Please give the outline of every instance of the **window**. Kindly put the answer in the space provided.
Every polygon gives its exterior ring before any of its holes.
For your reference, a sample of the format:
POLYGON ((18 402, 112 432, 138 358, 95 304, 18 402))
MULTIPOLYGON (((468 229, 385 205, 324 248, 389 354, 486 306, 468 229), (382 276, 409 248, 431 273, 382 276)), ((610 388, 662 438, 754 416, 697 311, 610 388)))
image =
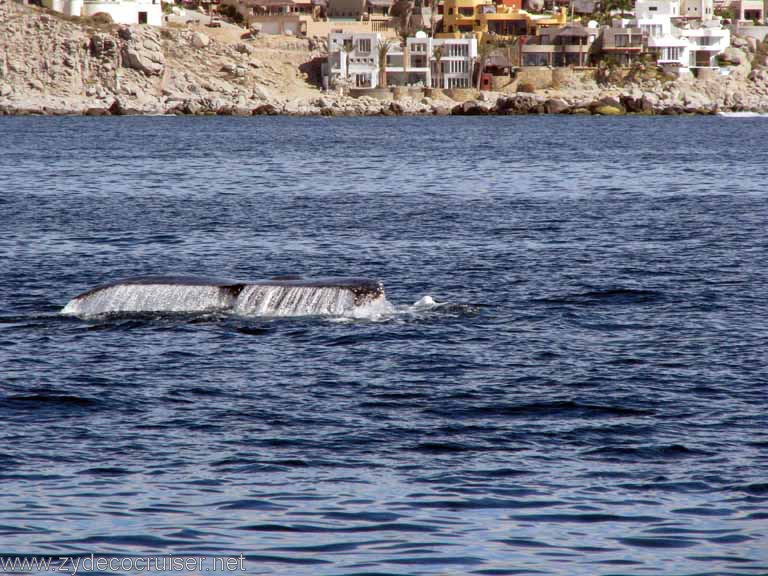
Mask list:
POLYGON ((644 33, 651 37, 659 37, 663 35, 662 26, 660 25, 642 25, 642 29, 644 33))
POLYGON ((458 74, 467 73, 468 69, 468 65, 466 60, 461 60, 459 61, 453 60, 446 63, 448 66, 448 74, 458 74))
POLYGON ((647 9, 651 12, 657 11, 658 9, 659 8, 655 6, 651 6, 647 9))
POLYGON ((472 7, 460 7, 458 10, 460 15, 464 17, 473 17, 474 15, 474 8, 472 7))
POLYGON ((357 42, 356 50, 361 53, 364 54, 370 53, 371 49, 371 39, 359 39, 357 42))

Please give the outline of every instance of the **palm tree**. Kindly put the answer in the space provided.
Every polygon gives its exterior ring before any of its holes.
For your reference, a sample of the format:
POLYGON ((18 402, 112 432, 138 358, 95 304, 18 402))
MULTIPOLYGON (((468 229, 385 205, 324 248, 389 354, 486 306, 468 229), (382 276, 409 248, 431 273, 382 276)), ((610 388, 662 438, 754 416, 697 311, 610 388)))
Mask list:
POLYGON ((345 40, 342 45, 341 50, 344 56, 345 62, 345 79, 349 82, 350 71, 349 73, 350 55, 353 50, 354 50, 354 46, 352 40, 347 41, 345 40))
POLYGON ((398 33, 403 40, 403 44, 405 44, 405 39, 414 31, 413 18, 413 14, 415 7, 414 0, 396 0, 391 9, 390 13, 398 19, 396 25, 398 33))
POLYGON ((437 20, 437 16, 438 6, 439 0, 430 0, 430 36, 434 39, 435 33, 437 20))
POLYGON ((436 77, 435 88, 443 88, 442 83, 442 70, 443 46, 434 46, 432 56, 435 61, 436 65, 436 77))
POLYGON ((378 51, 379 71, 379 88, 387 88, 387 74, 386 70, 387 62, 387 56, 394 43, 393 39, 387 39, 383 40, 380 40, 377 46, 378 51))
POLYGON ((477 60, 479 68, 478 70, 477 85, 477 90, 480 90, 482 78, 487 60, 490 55, 495 48, 495 46, 492 41, 488 40, 478 45, 478 55, 477 60))
POLYGON ((614 10, 619 10, 622 18, 624 17, 625 13, 631 10, 632 4, 630 0, 601 0, 601 7, 604 19, 609 19, 610 13, 614 10))

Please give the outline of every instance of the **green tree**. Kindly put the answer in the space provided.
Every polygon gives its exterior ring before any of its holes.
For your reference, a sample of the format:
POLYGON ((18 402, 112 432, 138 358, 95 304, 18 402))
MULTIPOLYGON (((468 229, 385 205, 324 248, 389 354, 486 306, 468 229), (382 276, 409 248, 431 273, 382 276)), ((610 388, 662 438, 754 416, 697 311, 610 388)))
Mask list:
POLYGON ((391 39, 385 39, 379 41, 377 46, 379 66, 379 87, 386 88, 387 86, 387 74, 386 70, 387 62, 387 56, 395 42, 391 39))
POLYGON ((632 0, 602 0, 601 3, 602 12, 607 21, 610 17, 610 13, 616 10, 620 11, 620 15, 623 19, 627 12, 631 12, 633 5, 632 0))
POLYGON ((352 40, 344 40, 341 49, 344 60, 345 68, 345 79, 348 81, 350 77, 349 65, 350 63, 350 53, 354 50, 354 46, 352 40))
POLYGON ((435 84, 437 88, 443 88, 442 77, 442 70, 443 46, 434 46, 432 56, 435 61, 436 65, 436 82, 435 84))
POLYGON ((480 90, 482 78, 488 58, 495 48, 495 44, 489 39, 478 44, 478 54, 477 59, 478 65, 477 86, 477 90, 480 90))

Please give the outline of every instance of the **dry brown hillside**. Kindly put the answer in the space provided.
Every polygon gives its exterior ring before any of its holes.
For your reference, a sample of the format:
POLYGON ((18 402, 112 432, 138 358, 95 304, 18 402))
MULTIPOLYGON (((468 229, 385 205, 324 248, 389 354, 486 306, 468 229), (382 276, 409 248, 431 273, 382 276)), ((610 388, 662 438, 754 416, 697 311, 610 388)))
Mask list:
POLYGON ((120 108, 148 112, 164 112, 179 108, 189 112, 252 109, 267 102, 274 104, 308 99, 320 93, 310 80, 317 80, 318 61, 322 54, 309 48, 318 45, 313 40, 275 37, 241 40, 236 31, 171 27, 159 29, 148 26, 121 26, 97 23, 89 19, 69 18, 6 0, 0 0, 0 97, 31 109, 42 106, 49 111, 83 108, 96 113, 99 109, 120 108))

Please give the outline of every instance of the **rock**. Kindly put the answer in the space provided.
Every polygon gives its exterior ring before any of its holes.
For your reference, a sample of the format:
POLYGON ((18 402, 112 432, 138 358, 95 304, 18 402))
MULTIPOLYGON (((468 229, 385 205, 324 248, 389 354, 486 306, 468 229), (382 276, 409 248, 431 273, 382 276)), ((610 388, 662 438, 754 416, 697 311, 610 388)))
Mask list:
POLYGON ((726 62, 737 66, 743 63, 747 62, 747 57, 745 53, 742 49, 730 46, 721 54, 721 59, 726 62))
POLYGON ((647 93, 642 96, 641 102, 641 106, 642 112, 647 113, 651 112, 655 110, 659 104, 659 99, 655 94, 647 93))
POLYGON ((252 97, 256 99, 263 100, 270 100, 271 96, 270 92, 262 86, 255 85, 253 89, 252 97))
POLYGON ((481 115, 487 115, 489 111, 487 107, 482 105, 480 102, 473 100, 468 100, 468 101, 458 104, 452 108, 451 113, 453 115, 464 115, 468 116, 481 115))
POLYGON ((10 85, 6 84, 0 84, 0 97, 4 97, 9 96, 12 92, 12 88, 10 85))
POLYGON ((191 42, 192 46, 199 49, 207 48, 210 44, 210 38, 202 32, 196 32, 192 35, 191 42))
POLYGON ((638 97, 634 95, 622 95, 620 98, 621 103, 625 110, 629 113, 643 113, 643 105, 642 96, 638 97))
POLYGON ((236 51, 242 54, 246 54, 251 55, 254 51, 254 49, 250 46, 246 44, 242 43, 238 43, 234 47, 236 51))
POLYGON ((539 102, 534 94, 523 94, 519 93, 514 96, 505 98, 503 97, 497 100, 494 110, 497 114, 507 115, 514 114, 528 114, 537 110, 539 102))
POLYGON ((278 114, 278 111, 274 105, 270 103, 266 103, 257 107, 252 110, 252 115, 274 115, 278 114))
POLYGON ((747 39, 737 36, 733 35, 731 39, 731 45, 734 47, 738 48, 742 48, 747 47, 748 43, 747 39))
POLYGON ((96 33, 91 36, 89 43, 89 50, 91 55, 96 58, 113 58, 116 54, 117 43, 111 35, 102 33, 96 33))
POLYGON ((103 116, 110 115, 111 113, 109 108, 99 107, 90 107, 85 110, 84 115, 89 116, 103 116))
POLYGON ((603 105, 599 105, 593 108, 593 113, 599 115, 613 116, 622 115, 626 112, 619 106, 603 105))
POLYGON ((752 37, 748 37, 747 40, 747 47, 749 51, 753 52, 753 53, 757 51, 757 49, 758 43, 756 39, 752 37))
POLYGON ((129 26, 122 26, 118 28, 118 35, 122 40, 129 41, 133 38, 133 32, 129 26))
POLYGON ((158 76, 163 72, 165 64, 164 58, 161 52, 143 51, 129 45, 124 45, 122 52, 122 59, 124 67, 137 70, 149 76, 158 76))
POLYGON ((569 111, 570 107, 568 103, 561 99, 550 99, 545 102, 544 106, 546 114, 560 114, 565 113, 569 111))
POLYGON ((392 101, 389 105, 389 110, 392 114, 397 115, 402 115, 406 113, 405 106, 404 108, 403 104, 397 101, 392 101))

